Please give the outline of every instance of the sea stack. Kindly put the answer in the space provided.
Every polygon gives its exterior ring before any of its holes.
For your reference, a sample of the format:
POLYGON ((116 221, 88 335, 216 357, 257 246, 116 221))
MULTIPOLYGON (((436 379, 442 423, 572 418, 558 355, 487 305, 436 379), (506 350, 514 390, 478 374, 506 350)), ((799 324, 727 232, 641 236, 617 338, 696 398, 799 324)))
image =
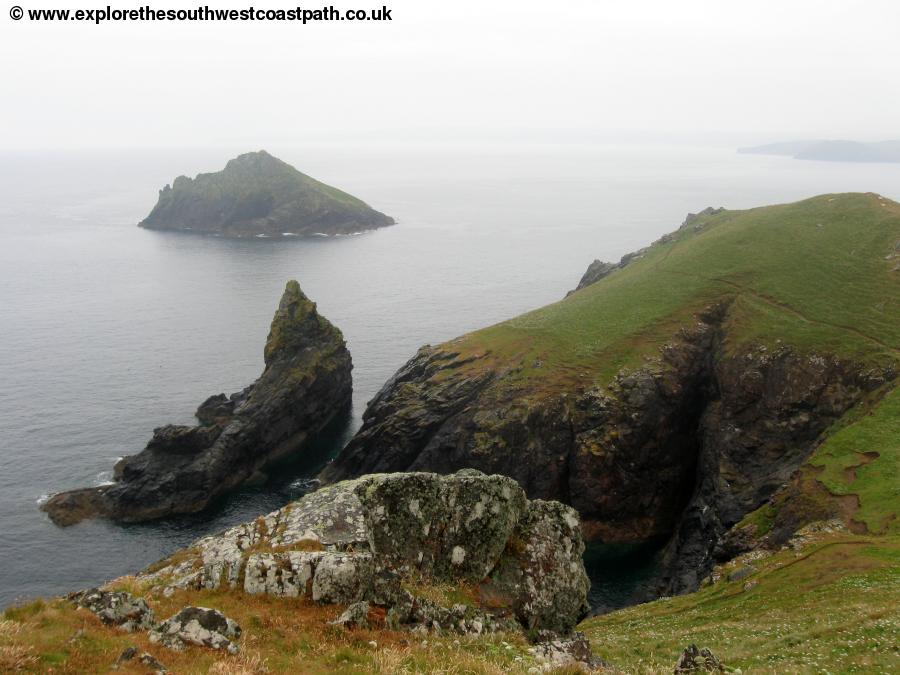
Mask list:
POLYGON ((198 426, 167 425, 156 429, 143 452, 123 458, 116 464, 113 484, 58 493, 41 507, 57 525, 69 525, 91 517, 104 517, 123 522, 143 521, 202 510, 215 497, 239 485, 273 461, 297 452, 310 437, 350 405, 352 391, 351 358, 340 331, 317 312, 316 305, 303 294, 297 281, 289 281, 273 319, 264 352, 265 367, 260 377, 247 388, 230 396, 222 394, 208 398, 197 410, 198 426))
POLYGON ((299 236, 352 234, 395 224, 393 218, 373 209, 361 200, 347 193, 318 181, 264 151, 243 154, 230 160, 221 172, 198 174, 194 179, 181 175, 160 191, 158 201, 151 212, 139 225, 147 229, 180 231, 234 238, 275 238, 299 236))

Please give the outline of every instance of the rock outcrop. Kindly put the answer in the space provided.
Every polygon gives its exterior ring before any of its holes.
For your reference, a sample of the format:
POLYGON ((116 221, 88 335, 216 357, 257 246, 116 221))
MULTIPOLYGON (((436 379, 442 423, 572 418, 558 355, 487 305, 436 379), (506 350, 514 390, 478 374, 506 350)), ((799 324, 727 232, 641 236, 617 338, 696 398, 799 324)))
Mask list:
POLYGON ((317 181, 264 151, 242 154, 229 162, 221 172, 202 174, 193 179, 181 175, 160 191, 157 204, 139 226, 150 229, 183 231, 229 237, 272 237, 348 234, 393 225, 394 220, 347 193, 317 181))
POLYGON ((88 517, 101 516, 121 521, 134 522, 201 510, 214 498, 247 480, 273 461, 298 451, 307 439, 349 406, 352 392, 351 359, 340 331, 318 313, 315 305, 303 293, 296 281, 289 281, 273 320, 264 351, 265 369, 255 383, 230 397, 221 394, 205 400, 196 413, 200 424, 194 427, 169 425, 154 430, 153 437, 141 453, 124 458, 115 465, 113 484, 56 494, 41 507, 58 525, 69 525, 88 517))
POLYGON ((647 596, 694 590, 716 562, 712 553, 729 528, 768 500, 808 457, 821 433, 864 396, 895 376, 892 371, 862 369, 839 358, 748 345, 725 349, 723 328, 730 306, 722 303, 699 313, 693 326, 683 328, 646 367, 621 372, 605 387, 522 395, 504 386, 505 372, 474 364, 447 348, 423 348, 375 397, 365 412, 363 427, 321 477, 326 481, 346 479, 372 472, 429 471, 448 473, 467 467, 513 477, 532 499, 559 500, 580 512, 585 537, 607 543, 643 543, 668 540, 659 577, 647 596))
MULTIPOLYGON (((641 258, 651 247, 646 247, 637 251, 628 253, 621 257, 618 263, 613 263, 595 259, 588 267, 575 288, 567 293, 567 297, 584 288, 600 281, 614 272, 622 269, 632 262, 641 258)), ((717 215, 725 210, 724 208, 707 207, 698 213, 689 213, 683 222, 680 229, 691 227, 703 227, 697 222, 704 218, 717 215)), ((674 235, 668 233, 653 243, 668 243, 674 240, 674 235)))
POLYGON ((138 578, 142 582, 168 595, 178 589, 233 588, 252 594, 308 598, 316 602, 351 606, 337 621, 344 626, 365 625, 370 607, 380 607, 386 624, 395 629, 438 630, 469 634, 514 628, 568 635, 587 610, 588 581, 582 561, 584 547, 576 512, 560 503, 527 500, 524 491, 510 478, 466 470, 446 477, 427 472, 375 475, 327 486, 269 515, 204 539, 138 578), (460 596, 446 602, 417 592, 418 587, 440 587, 449 585, 460 589, 460 596))

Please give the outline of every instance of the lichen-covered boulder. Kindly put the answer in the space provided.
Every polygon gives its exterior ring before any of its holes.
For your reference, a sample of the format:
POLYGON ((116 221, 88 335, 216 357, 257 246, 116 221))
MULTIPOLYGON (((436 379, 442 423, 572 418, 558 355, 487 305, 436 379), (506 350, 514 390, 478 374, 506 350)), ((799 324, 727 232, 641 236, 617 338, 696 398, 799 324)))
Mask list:
POLYGON ((114 626, 128 632, 150 629, 154 621, 153 612, 144 599, 138 598, 127 592, 109 591, 95 588, 72 594, 67 597, 79 607, 86 608, 98 616, 103 623, 114 626))
POLYGON ((529 503, 497 565, 481 588, 482 595, 496 604, 509 604, 514 610, 518 619, 526 628, 548 630, 564 634, 569 632, 588 611, 587 596, 590 585, 583 563, 584 543, 580 532, 577 512, 561 503, 535 500, 529 503))
POLYGON ((240 636, 241 630, 238 624, 217 610, 201 607, 189 607, 184 608, 174 615, 154 628, 149 635, 150 641, 180 652, 188 645, 202 646, 217 650, 222 649, 230 653, 236 653, 238 648, 234 641, 240 636))
POLYGON ((528 501, 522 489, 511 478, 465 470, 447 476, 429 473, 380 474, 327 486, 273 513, 204 539, 138 578, 149 587, 170 595, 178 589, 242 588, 246 593, 309 599, 319 603, 349 604, 365 601, 384 609, 393 626, 476 633, 514 626, 565 633, 571 630, 586 611, 587 579, 581 558, 584 548, 576 512, 556 502, 528 501), (462 610, 425 599, 410 592, 410 588, 421 586, 465 586, 470 596, 462 610))
POLYGON ((378 475, 362 479, 355 491, 364 509, 370 548, 377 557, 401 568, 413 568, 436 579, 481 581, 496 563, 527 502, 524 491, 513 479, 500 476, 489 476, 477 471, 464 470, 450 476, 422 473, 378 475))

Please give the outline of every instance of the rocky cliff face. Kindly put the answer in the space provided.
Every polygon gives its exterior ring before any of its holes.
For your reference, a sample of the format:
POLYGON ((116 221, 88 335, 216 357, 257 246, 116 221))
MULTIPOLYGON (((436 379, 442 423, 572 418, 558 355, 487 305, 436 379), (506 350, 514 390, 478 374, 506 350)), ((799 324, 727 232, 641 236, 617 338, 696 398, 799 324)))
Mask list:
POLYGON ((322 234, 347 234, 392 225, 394 220, 347 193, 319 182, 263 151, 242 155, 230 161, 221 172, 198 175, 195 179, 181 176, 161 190, 157 204, 140 226, 150 229, 175 230, 230 237, 276 237, 322 234))
POLYGON ((273 321, 265 348, 265 369, 255 383, 229 397, 223 394, 208 398, 196 412, 200 424, 194 427, 169 425, 156 429, 146 448, 139 454, 123 458, 115 467, 114 484, 56 494, 42 507, 58 525, 66 525, 97 515, 128 522, 142 521, 178 513, 195 512, 205 507, 214 497, 238 485, 272 461, 297 451, 306 440, 351 403, 351 359, 340 331, 317 312, 315 304, 303 294, 296 280, 288 283, 273 321))
POLYGON ((317 602, 351 605, 345 622, 366 622, 368 604, 381 608, 387 627, 395 629, 423 628, 468 634, 511 629, 568 634, 584 615, 589 584, 581 558, 584 548, 576 512, 557 502, 529 501, 514 480, 466 469, 448 477, 427 473, 376 475, 327 486, 267 516, 203 539, 138 578, 156 591, 169 594, 179 589, 229 588, 279 597, 305 597, 317 602), (459 592, 452 603, 420 594, 416 588, 445 587, 449 584, 459 592))
POLYGON ((606 387, 534 393, 503 386, 507 373, 486 367, 475 368, 446 348, 423 348, 369 404, 361 430, 322 477, 330 481, 374 472, 430 470, 448 474, 464 466, 513 477, 532 498, 559 500, 578 509, 586 538, 607 543, 635 543, 668 540, 663 570, 652 593, 693 590, 714 564, 712 553, 728 529, 750 511, 765 503, 808 457, 821 433, 864 395, 894 376, 891 371, 864 371, 848 362, 827 356, 749 346, 732 349, 727 343, 727 303, 703 311, 692 326, 684 327, 645 367, 620 372, 606 387))

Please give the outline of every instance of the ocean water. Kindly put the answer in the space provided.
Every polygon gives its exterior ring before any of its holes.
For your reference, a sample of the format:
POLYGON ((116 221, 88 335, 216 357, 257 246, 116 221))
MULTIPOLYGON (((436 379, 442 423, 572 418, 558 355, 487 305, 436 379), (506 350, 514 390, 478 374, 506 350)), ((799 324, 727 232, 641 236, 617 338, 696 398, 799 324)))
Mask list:
MULTIPOLYGON (((421 344, 439 342, 564 297, 594 257, 613 260, 678 227, 687 212, 713 206, 739 208, 798 199, 825 192, 860 190, 900 199, 900 165, 839 164, 737 154, 731 148, 672 146, 386 146, 381 145, 266 148, 303 171, 352 192, 399 221, 395 227, 356 236, 323 239, 233 241, 182 234, 145 231, 134 226, 155 204, 157 190, 178 175, 220 169, 229 158, 249 148, 101 153, 0 154, 0 607, 22 599, 74 590, 138 570, 198 537, 274 509, 309 489, 309 476, 340 449, 358 425, 366 402, 421 344), (51 492, 107 481, 116 458, 141 450, 156 425, 191 422, 195 407, 210 394, 237 391, 259 375, 268 325, 286 281, 294 277, 347 338, 354 362, 354 410, 349 419, 337 422, 320 442, 266 485, 243 489, 201 514, 148 524, 121 526, 100 520, 58 529, 38 510, 38 501, 51 492)), ((603 605, 607 586, 600 564, 594 600, 603 605)))

